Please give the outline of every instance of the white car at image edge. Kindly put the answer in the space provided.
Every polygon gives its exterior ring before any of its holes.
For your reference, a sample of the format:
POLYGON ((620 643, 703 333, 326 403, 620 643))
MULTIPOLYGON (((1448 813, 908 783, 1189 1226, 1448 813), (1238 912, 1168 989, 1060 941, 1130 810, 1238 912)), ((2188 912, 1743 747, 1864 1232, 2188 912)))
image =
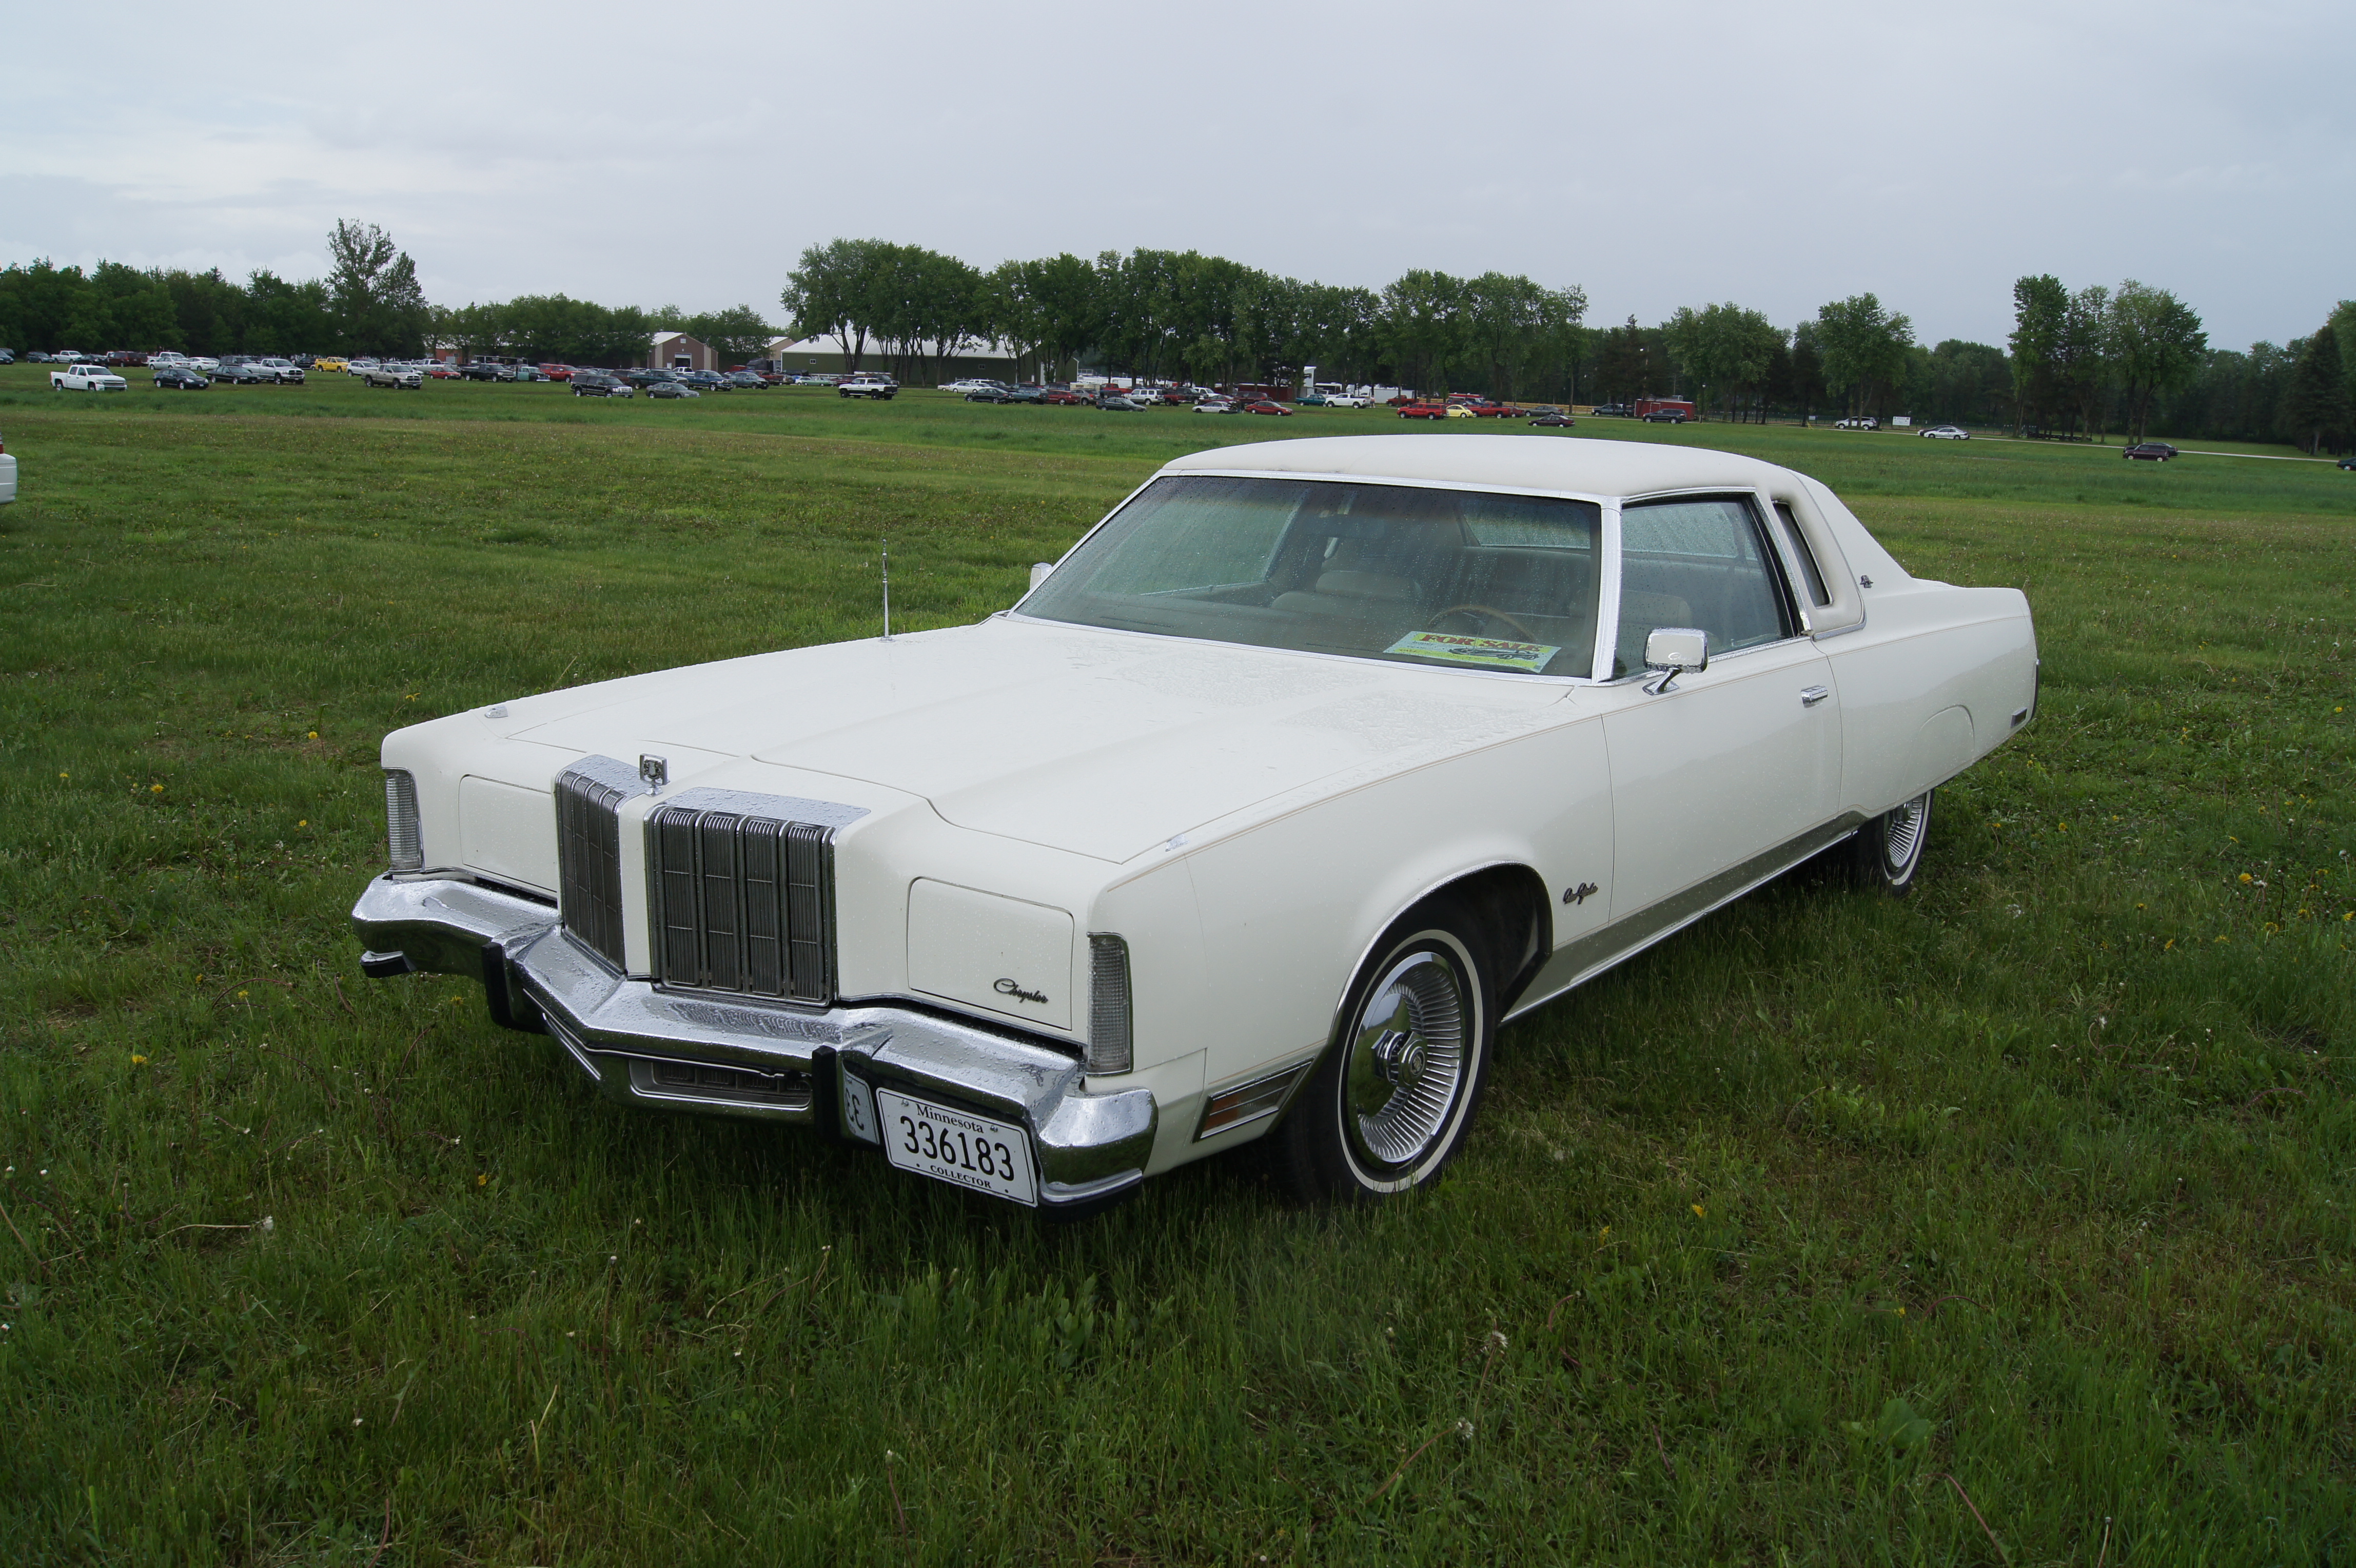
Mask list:
POLYGON ((0 438, 0 504, 11 503, 16 499, 17 484, 17 459, 13 456, 5 453, 5 438, 0 438))
POLYGON ((127 391, 127 381, 99 365, 78 362, 49 372, 49 381, 53 390, 72 390, 102 392, 127 391))
POLYGON ((1919 433, 1923 439, 1970 440, 1969 432, 1962 427, 1949 424, 1927 428, 1919 433))
POLYGON ((1369 1202, 1431 1181, 1468 1136, 1503 1024, 1531 1012, 1799 864, 1825 856, 1862 889, 1903 894, 1923 871, 1934 790, 2023 728, 2036 710, 2037 639, 2022 593, 1914 578, 1823 483, 1729 452, 1618 441, 1472 435, 1304 439, 1224 446, 1166 463, 1003 610, 975 623, 659 671, 454 713, 384 738, 389 863, 352 909, 367 974, 457 973, 482 983, 494 1020, 551 1037, 551 1052, 616 1103, 763 1121, 841 1140, 903 1173, 1032 1208, 1085 1213, 1173 1168, 1266 1137, 1285 1178, 1307 1196, 1369 1202))

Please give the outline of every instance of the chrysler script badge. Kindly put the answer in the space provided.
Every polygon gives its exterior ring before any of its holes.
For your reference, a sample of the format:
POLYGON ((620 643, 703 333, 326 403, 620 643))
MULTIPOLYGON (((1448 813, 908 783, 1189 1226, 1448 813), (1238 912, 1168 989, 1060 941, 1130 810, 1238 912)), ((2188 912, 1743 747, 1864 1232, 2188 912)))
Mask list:
POLYGON ((1582 882, 1573 888, 1567 888, 1563 896, 1563 902, 1568 905, 1583 905, 1586 899, 1599 892, 1601 888, 1591 882, 1582 882))
POLYGON ((997 993, 1012 997, 1020 1001, 1045 1004, 1048 999, 1045 993, 1023 988, 1011 978, 1000 978, 994 983, 993 989, 997 993))

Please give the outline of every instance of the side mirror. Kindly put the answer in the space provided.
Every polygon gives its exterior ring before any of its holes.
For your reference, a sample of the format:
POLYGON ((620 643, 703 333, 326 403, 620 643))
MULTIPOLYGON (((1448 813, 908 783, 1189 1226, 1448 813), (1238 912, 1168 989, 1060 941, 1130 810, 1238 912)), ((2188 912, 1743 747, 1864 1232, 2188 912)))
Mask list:
POLYGON ((1048 576, 1054 569, 1054 563, 1039 562, 1031 565, 1029 584, 1031 589, 1035 590, 1048 576))
POLYGON ((1676 690, 1674 683, 1676 675, 1707 670, 1708 660, 1707 631, 1690 628, 1657 628, 1648 634, 1644 653, 1646 668, 1656 672, 1655 678, 1644 688, 1648 694, 1658 694, 1676 690))

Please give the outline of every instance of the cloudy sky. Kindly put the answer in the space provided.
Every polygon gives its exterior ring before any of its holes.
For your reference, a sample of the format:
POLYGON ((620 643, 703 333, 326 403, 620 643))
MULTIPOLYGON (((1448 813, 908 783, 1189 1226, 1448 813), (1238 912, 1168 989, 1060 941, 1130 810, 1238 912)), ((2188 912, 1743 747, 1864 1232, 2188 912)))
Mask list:
POLYGON ((1826 300, 1869 289, 1913 318, 1921 339, 2003 340, 2015 276, 2050 270, 2073 285, 2134 277, 2185 296, 2222 347, 2305 334, 2356 288, 2356 94, 2348 90, 2345 11, 2309 0, 2114 3, 1529 5, 1515 0, 1082 4, 415 4, 401 7, 128 3, 28 8, 9 21, 9 128, 0 139, 0 257, 322 274, 325 231, 338 216, 380 223, 415 257, 429 297, 445 305, 554 291, 614 304, 774 306, 802 247, 842 235, 919 242, 986 266, 1013 255, 1192 247, 1296 276, 1377 287, 1408 267, 1517 273, 1587 290, 1590 322, 1657 321, 1679 305, 1732 299, 1790 325, 1826 300))

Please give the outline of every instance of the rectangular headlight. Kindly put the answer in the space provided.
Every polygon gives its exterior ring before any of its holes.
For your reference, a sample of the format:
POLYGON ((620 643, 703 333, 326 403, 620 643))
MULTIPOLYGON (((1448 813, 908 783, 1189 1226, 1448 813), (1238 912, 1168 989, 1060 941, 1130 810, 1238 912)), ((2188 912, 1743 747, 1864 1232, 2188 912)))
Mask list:
POLYGON ((1088 1038, 1083 1064, 1089 1074, 1104 1075, 1128 1073, 1133 1065, 1131 992, 1129 951, 1125 940, 1118 935, 1091 934, 1091 979, 1088 1038))
POLYGON ((419 807, 413 776, 406 770, 386 769, 384 775, 388 841, 391 868, 397 871, 421 870, 424 865, 419 807))

